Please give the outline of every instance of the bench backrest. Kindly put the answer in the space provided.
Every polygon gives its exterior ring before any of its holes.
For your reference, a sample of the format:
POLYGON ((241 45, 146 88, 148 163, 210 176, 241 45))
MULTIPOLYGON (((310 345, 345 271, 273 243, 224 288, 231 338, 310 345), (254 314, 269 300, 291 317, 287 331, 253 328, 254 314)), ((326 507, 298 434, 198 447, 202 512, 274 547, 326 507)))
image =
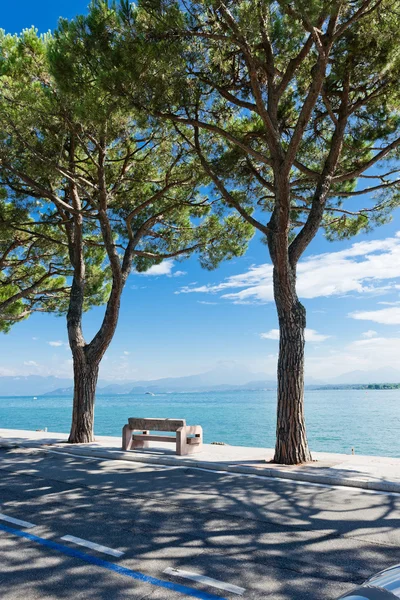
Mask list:
POLYGON ((147 418, 129 418, 128 420, 129 426, 131 430, 144 430, 170 432, 176 432, 180 428, 186 426, 186 421, 181 419, 169 419, 147 418))

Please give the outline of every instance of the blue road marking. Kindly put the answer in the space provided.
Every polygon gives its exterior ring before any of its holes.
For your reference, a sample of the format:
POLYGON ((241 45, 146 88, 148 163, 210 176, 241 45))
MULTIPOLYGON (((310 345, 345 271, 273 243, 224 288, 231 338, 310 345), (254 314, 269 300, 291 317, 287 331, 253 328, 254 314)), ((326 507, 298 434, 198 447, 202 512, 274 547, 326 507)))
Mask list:
POLYGON ((24 538, 48 548, 55 550, 73 558, 77 558, 86 562, 119 574, 124 575, 133 579, 159 587, 168 589, 201 600, 225 600, 227 599, 182 585, 167 581, 162 580, 131 570, 127 568, 94 556, 89 555, 83 552, 37 536, 29 533, 0 524, 0 530, 19 537, 24 538))

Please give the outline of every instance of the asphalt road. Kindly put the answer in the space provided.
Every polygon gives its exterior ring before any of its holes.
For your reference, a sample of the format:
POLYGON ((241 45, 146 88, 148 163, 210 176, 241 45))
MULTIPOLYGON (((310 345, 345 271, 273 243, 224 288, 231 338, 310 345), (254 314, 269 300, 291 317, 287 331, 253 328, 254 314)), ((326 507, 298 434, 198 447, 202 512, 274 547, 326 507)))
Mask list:
POLYGON ((119 461, 92 460, 33 449, 0 450, 0 596, 2 600, 94 599, 99 600, 141 599, 158 600, 232 598, 287 600, 333 600, 377 571, 400 562, 400 496, 345 488, 335 489, 290 481, 217 473, 181 467, 162 467, 119 461), (170 568, 205 576, 244 589, 243 596, 210 585, 163 572, 170 568), (96 549, 77 545, 76 540, 61 540, 65 536, 73 536, 123 554, 117 557, 96 549), (10 518, 29 522, 35 526, 29 528, 10 522, 10 518))

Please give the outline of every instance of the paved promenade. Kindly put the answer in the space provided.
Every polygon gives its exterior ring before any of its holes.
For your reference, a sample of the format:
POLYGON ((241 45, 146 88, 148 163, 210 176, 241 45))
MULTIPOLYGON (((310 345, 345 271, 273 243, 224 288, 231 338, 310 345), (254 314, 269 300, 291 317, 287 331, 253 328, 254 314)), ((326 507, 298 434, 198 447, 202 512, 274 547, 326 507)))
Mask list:
POLYGON ((347 486, 379 491, 400 493, 400 458, 350 455, 315 452, 313 456, 314 462, 299 466, 287 466, 275 465, 270 462, 273 456, 273 450, 269 449, 224 445, 204 444, 202 452, 190 456, 176 457, 173 444, 153 442, 151 448, 126 452, 121 451, 121 437, 97 436, 95 443, 82 445, 66 445, 67 435, 62 433, 40 432, 20 430, 0 429, 0 447, 43 447, 50 450, 95 458, 139 462, 151 464, 192 467, 273 478, 288 479, 334 486, 347 486))

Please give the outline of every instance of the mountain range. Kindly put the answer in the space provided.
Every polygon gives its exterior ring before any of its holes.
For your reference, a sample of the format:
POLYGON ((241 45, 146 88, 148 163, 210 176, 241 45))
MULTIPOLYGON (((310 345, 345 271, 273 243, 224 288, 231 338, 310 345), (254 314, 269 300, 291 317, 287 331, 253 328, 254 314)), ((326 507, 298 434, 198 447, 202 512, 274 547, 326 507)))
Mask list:
MULTIPOLYGON (((263 373, 256 373, 233 366, 217 368, 207 372, 183 377, 174 377, 151 380, 125 380, 117 383, 99 379, 97 395, 113 395, 150 392, 152 393, 239 390, 251 389, 256 390, 276 388, 276 378, 272 375, 267 375, 263 373)), ((52 376, 47 377, 32 375, 26 376, 0 376, 0 396, 17 396, 72 395, 72 380, 59 378, 52 376)), ((316 388, 329 385, 333 386, 350 384, 354 385, 374 383, 400 383, 400 371, 390 368, 373 371, 354 371, 332 378, 321 381, 306 377, 306 386, 310 388, 316 388)))

